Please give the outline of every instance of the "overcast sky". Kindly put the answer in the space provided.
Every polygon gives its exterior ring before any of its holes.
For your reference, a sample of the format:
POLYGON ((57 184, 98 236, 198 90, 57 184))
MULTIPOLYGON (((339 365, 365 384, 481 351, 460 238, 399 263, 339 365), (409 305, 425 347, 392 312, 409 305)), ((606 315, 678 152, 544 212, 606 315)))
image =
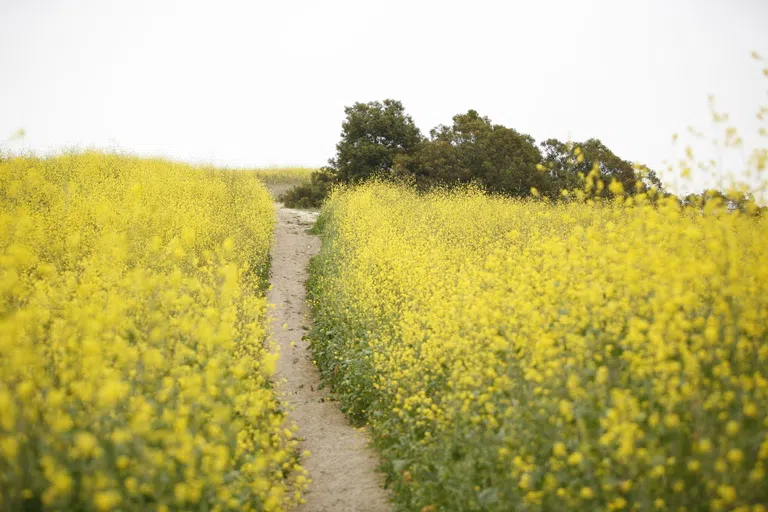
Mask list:
POLYGON ((552 137, 574 141, 596 136, 622 158, 658 167, 676 155, 670 136, 692 125, 710 127, 706 96, 714 94, 723 110, 731 112, 736 125, 751 129, 757 105, 766 103, 766 79, 750 51, 768 54, 768 0, 662 0, 434 1, 182 1, 108 1, 0 0, 0 144, 7 149, 58 150, 68 146, 108 148, 230 166, 323 165, 335 150, 345 104, 389 98, 400 99, 423 132, 470 108, 540 140, 552 137), (7 139, 21 127, 27 131, 23 140, 7 139))

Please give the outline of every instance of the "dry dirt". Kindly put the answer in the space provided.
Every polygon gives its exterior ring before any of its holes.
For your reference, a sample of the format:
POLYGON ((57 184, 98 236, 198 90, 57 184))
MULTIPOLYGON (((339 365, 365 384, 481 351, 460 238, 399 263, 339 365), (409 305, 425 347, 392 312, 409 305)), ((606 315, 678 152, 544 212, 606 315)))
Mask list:
POLYGON ((302 338, 307 332, 310 320, 308 306, 305 299, 308 260, 319 250, 320 243, 317 237, 306 232, 316 221, 317 213, 284 208, 278 204, 275 245, 272 250, 272 287, 268 294, 268 302, 272 305, 270 323, 272 338, 280 347, 280 357, 277 369, 278 388, 291 418, 299 427, 299 436, 303 438, 302 450, 309 450, 312 454, 302 462, 313 482, 306 494, 306 503, 296 510, 303 512, 382 512, 389 509, 387 495, 382 486, 383 478, 377 471, 378 459, 369 446, 369 438, 366 431, 352 428, 334 401, 327 401, 327 391, 318 391, 319 373, 313 364, 308 345, 302 338))

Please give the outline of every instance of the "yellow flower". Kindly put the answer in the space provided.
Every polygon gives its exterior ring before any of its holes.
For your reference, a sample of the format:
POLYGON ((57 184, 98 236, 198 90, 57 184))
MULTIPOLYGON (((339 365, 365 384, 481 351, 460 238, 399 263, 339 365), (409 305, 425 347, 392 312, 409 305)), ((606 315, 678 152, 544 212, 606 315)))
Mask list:
POLYGON ((727 457, 730 462, 734 464, 739 464, 743 459, 743 452, 739 449, 734 448, 728 451, 727 457))
MULTIPOLYGON (((693 473, 724 511, 729 507, 716 492, 718 486, 733 481, 737 492, 749 479, 748 454, 764 429, 758 401, 768 390, 757 363, 768 354, 763 344, 767 275, 761 262, 768 247, 768 224, 761 217, 732 212, 714 196, 690 207, 656 193, 608 200, 589 196, 607 187, 620 194, 622 189, 601 178, 599 167, 583 178, 584 190, 564 191, 567 200, 547 201, 490 197, 472 189, 420 194, 401 186, 373 183, 333 192, 322 212, 324 245, 312 268, 313 319, 317 327, 310 337, 316 365, 354 421, 366 422, 392 458, 447 472, 467 471, 445 453, 460 454, 459 460, 479 462, 492 453, 494 464, 473 466, 473 481, 493 481, 514 494, 509 498, 532 506, 539 497, 555 509, 573 509, 583 487, 593 489, 595 508, 631 509, 629 494, 633 488, 660 489, 665 507, 688 502, 700 486, 681 486, 693 473), (759 418, 734 425, 743 406, 745 418, 759 418), (616 502, 618 491, 628 503, 616 502), (495 464, 505 465, 503 477, 495 464)), ((415 477, 407 494, 437 503, 455 490, 415 477)), ((756 453, 768 460, 768 443, 756 453)))
POLYGON ((578 452, 573 452, 568 458, 568 464, 574 466, 578 465, 582 462, 583 458, 582 454, 578 452))
POLYGON ((12 460, 16 458, 18 454, 19 448, 19 444, 17 439, 13 437, 5 437, 0 440, 0 451, 6 459, 12 460))
POLYGON ((83 457, 87 457, 95 453, 98 443, 97 437, 88 432, 78 432, 75 436, 75 447, 79 455, 83 457))
POLYGON ((735 489, 731 486, 726 485, 722 485, 717 488, 717 493, 723 501, 727 504, 732 503, 736 498, 736 493, 735 489))
POLYGON ((184 483, 187 503, 205 500, 207 509, 239 509, 270 499, 284 509, 298 504, 308 483, 298 457, 298 442, 291 429, 267 375, 274 363, 263 343, 266 339, 265 276, 275 220, 274 204, 263 182, 270 173, 216 171, 160 160, 88 152, 44 158, 0 156, 0 383, 0 454, 5 465, 0 480, 0 502, 10 490, 27 498, 37 497, 48 508, 120 509, 126 506, 118 490, 151 496, 159 503, 173 503, 176 484, 184 483), (22 467, 36 460, 42 470, 30 476, 22 467))
POLYGON ((117 491, 111 490, 96 493, 93 499, 96 508, 101 511, 108 511, 113 509, 121 503, 122 499, 121 495, 117 491))
POLYGON ((712 449, 712 445, 710 440, 708 439, 703 439, 699 441, 698 446, 698 451, 702 453, 709 453, 712 449))
POLYGON ((627 501, 622 497, 616 497, 609 505, 609 509, 612 510, 623 510, 627 505, 627 501))

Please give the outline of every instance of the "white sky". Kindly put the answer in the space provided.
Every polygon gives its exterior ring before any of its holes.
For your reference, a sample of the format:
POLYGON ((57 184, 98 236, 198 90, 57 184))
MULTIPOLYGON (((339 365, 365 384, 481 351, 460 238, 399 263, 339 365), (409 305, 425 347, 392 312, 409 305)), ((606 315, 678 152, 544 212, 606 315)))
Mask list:
POLYGON ((662 162, 676 156, 670 137, 690 125, 709 128, 707 96, 714 93, 721 108, 732 113, 736 125, 751 128, 756 108, 765 103, 768 81, 749 54, 753 49, 768 56, 768 0, 676 0, 418 1, 216 1, 0 0, 0 146, 13 150, 55 151, 69 146, 111 148, 190 161, 242 167, 291 164, 321 166, 333 155, 345 107, 357 101, 400 99, 424 133, 439 123, 449 123, 453 115, 473 108, 497 122, 531 135, 538 141, 551 137, 575 140, 597 137, 623 158, 662 169, 662 162), (27 131, 23 141, 7 138, 21 127, 27 131))

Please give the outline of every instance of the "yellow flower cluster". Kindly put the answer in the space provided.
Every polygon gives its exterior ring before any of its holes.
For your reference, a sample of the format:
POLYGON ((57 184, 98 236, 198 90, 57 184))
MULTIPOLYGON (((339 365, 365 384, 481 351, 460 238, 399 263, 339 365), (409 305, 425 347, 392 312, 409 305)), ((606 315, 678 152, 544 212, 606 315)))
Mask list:
POLYGON ((296 440, 279 407, 269 381, 277 356, 264 347, 268 252, 275 222, 272 202, 262 182, 252 173, 223 172, 167 162, 86 152, 46 159, 12 158, 0 161, 0 510, 283 510, 299 500, 306 478, 297 463, 296 440))
POLYGON ((768 222, 713 202, 683 209, 673 199, 644 204, 644 196, 610 202, 577 201, 554 203, 493 198, 474 191, 420 195, 398 186, 371 184, 333 194, 318 220, 325 246, 312 268, 311 293, 315 317, 312 346, 323 375, 352 419, 369 422, 384 455, 399 504, 406 510, 584 510, 765 511, 768 500, 768 306, 768 222))

